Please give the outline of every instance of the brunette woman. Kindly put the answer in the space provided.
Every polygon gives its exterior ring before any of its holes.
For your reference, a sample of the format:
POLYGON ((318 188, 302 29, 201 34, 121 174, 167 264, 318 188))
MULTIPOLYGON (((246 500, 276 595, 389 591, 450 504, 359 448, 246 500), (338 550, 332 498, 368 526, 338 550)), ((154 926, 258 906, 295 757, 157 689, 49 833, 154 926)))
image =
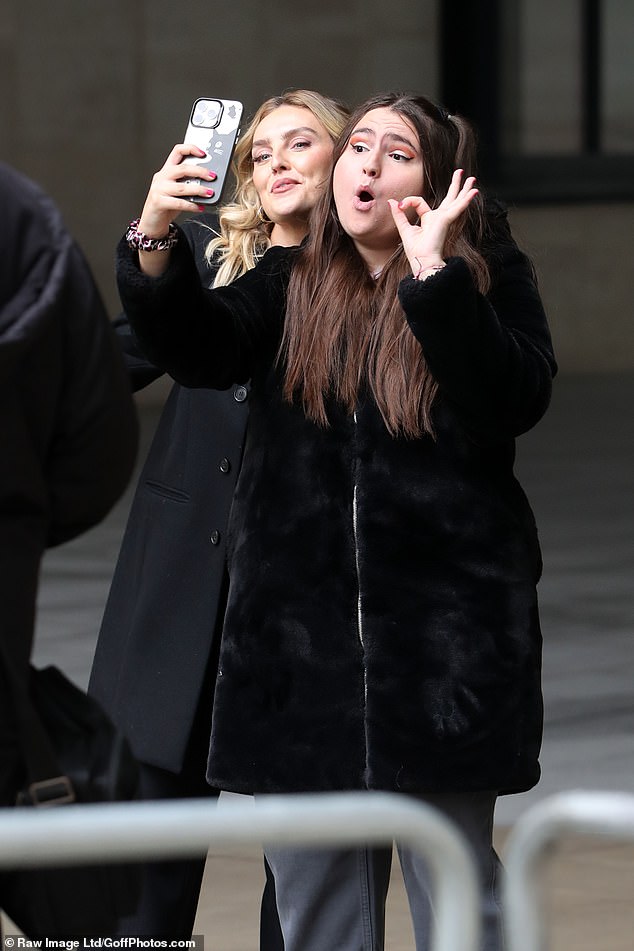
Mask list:
MULTIPOLYGON (((250 377, 252 384, 247 440, 232 509, 227 552, 230 583, 216 686, 207 779, 221 788, 254 793, 362 789, 394 790, 433 803, 459 825, 472 848, 482 879, 483 948, 501 948, 492 829, 496 796, 530 789, 538 780, 542 724, 541 645, 536 592, 541 562, 534 517, 513 471, 514 439, 537 423, 548 406, 556 363, 531 264, 512 240, 503 212, 474 187, 474 137, 468 123, 421 97, 390 94, 369 100, 356 110, 335 148, 333 180, 319 200, 307 242, 300 250, 270 249, 258 266, 227 289, 201 290, 189 249, 176 228, 171 251, 136 251, 140 244, 165 237, 170 221, 155 208, 128 231, 118 250, 118 281, 126 310, 144 347, 181 382, 222 388, 250 377)), ((286 951, 381 949, 385 892, 368 889, 366 850, 284 850, 266 850, 274 875, 286 951)), ((402 850, 401 859, 419 951, 429 945, 424 862, 402 850)))

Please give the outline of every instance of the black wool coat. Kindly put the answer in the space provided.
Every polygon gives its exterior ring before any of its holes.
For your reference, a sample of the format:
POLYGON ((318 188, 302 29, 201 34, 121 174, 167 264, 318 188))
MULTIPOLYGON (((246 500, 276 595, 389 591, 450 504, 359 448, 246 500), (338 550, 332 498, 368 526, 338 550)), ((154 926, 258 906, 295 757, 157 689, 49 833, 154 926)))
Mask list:
MULTIPOLYGON (((129 740, 137 760, 176 773, 181 770, 198 707, 211 730, 211 702, 222 620, 226 601, 226 529, 244 444, 249 401, 249 386, 236 385, 222 391, 201 388, 193 389, 174 384, 165 403, 135 490, 98 637, 88 688, 129 740)), ((134 336, 124 313, 114 322, 135 391, 141 389, 165 373, 162 367, 149 361, 134 336)), ((201 282, 210 287, 216 268, 206 266, 203 251, 210 234, 197 220, 184 225, 193 250, 201 282)))
POLYGON ((135 255, 121 242, 118 251, 118 280, 126 311, 147 353, 168 364, 172 375, 186 384, 223 387, 250 377, 252 389, 247 440, 231 516, 228 561, 231 582, 217 678, 208 773, 210 783, 239 793, 373 788, 411 792, 487 790, 523 791, 538 781, 542 717, 540 681, 541 638, 535 593, 542 563, 533 513, 513 473, 514 438, 535 424, 548 406, 555 363, 545 316, 528 262, 510 242, 491 256, 495 280, 487 299, 477 292, 465 262, 457 257, 428 281, 403 280, 398 291, 405 316, 441 389, 434 411, 436 438, 398 439, 387 433, 371 394, 361 393, 354 418, 330 404, 328 428, 318 427, 281 398, 281 372, 275 359, 283 321, 286 285, 294 251, 271 249, 258 267, 230 287, 211 292, 201 290, 188 249, 182 241, 159 281, 141 275, 135 255))

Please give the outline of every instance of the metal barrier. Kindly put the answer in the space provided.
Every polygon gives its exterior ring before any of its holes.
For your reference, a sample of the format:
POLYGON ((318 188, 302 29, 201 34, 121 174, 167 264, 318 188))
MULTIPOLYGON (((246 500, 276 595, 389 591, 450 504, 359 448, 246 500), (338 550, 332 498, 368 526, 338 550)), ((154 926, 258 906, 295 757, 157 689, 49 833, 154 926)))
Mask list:
POLYGON ((595 834, 634 841, 634 796, 630 794, 571 791, 550 796, 524 813, 516 823, 508 839, 505 851, 505 876, 504 909, 509 951, 542 951, 547 946, 544 925, 544 917, 541 911, 540 874, 547 851, 555 840, 567 834, 595 834))
POLYGON ((0 809, 0 867, 55 865, 134 858, 183 857, 204 852, 211 846, 236 846, 256 843, 281 845, 344 846, 398 842, 423 854, 429 866, 435 910, 432 938, 432 951, 477 951, 480 928, 479 891, 474 864, 460 835, 450 822, 432 807, 398 794, 354 793, 257 797, 256 802, 216 805, 208 799, 161 802, 68 806, 46 809, 0 809))

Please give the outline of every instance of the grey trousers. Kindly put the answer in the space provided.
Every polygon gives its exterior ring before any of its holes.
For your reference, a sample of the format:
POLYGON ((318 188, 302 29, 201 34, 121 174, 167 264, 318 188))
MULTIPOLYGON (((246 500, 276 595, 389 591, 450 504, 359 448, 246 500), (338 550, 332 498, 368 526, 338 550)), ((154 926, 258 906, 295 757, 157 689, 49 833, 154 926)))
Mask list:
MULTIPOLYGON (((384 951, 385 903, 389 884, 391 849, 315 849, 267 848, 264 853, 273 873, 279 915, 286 951, 384 951)), ((472 849, 482 885, 482 951, 501 951, 503 945, 499 894, 500 863, 492 844, 493 818, 496 794, 487 792, 415 797, 441 810, 460 830, 472 849)), ((419 854, 400 847, 398 852, 409 903, 417 951, 428 951, 434 910, 430 898, 430 881, 426 863, 419 854)))

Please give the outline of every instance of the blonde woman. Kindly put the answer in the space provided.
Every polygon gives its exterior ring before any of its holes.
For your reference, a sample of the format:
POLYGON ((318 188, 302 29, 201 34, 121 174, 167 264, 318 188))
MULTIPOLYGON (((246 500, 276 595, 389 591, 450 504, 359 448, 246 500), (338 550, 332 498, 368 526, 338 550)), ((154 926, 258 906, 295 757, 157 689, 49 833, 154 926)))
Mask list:
MULTIPOLYGON (((224 391, 172 387, 138 483, 104 615, 89 687, 128 737, 141 764, 143 796, 152 799, 218 794, 205 781, 211 722, 211 706, 221 620, 226 602, 225 529, 242 454, 249 402, 247 379, 224 391)), ((209 219, 196 219, 184 225, 203 284, 223 286, 250 269, 271 245, 294 246, 306 236, 309 214, 330 174, 333 142, 347 120, 343 105, 310 90, 293 90, 261 104, 235 150, 236 184, 233 201, 221 208, 217 230, 210 230, 209 219)), ((144 892, 136 914, 121 921, 119 935, 191 936, 205 861, 195 860, 147 865, 144 892)), ((181 182, 186 156, 197 150, 191 145, 177 145, 151 183, 153 199, 169 213, 192 212, 192 204, 182 196, 193 188, 181 182)), ((117 322, 135 389, 141 388, 163 373, 143 356, 123 317, 117 322)), ((262 948, 267 951, 282 949, 273 892, 267 888, 262 911, 262 948)))
POLYGON ((296 90, 268 100, 259 108, 245 133, 237 144, 234 157, 237 184, 233 201, 222 208, 219 215, 219 235, 210 240, 205 250, 205 259, 209 265, 218 264, 214 286, 226 285, 254 266, 271 245, 289 246, 300 244, 306 234, 308 217, 324 184, 324 167, 329 175, 333 142, 339 134, 345 114, 341 106, 315 92, 307 90, 296 90), (288 158, 284 168, 278 170, 271 152, 277 134, 288 142, 288 158), (315 142, 307 133, 316 120, 321 129, 319 141, 315 142), (297 126, 295 139, 288 141, 288 132, 293 130, 295 117, 298 123, 308 122, 307 126, 297 126), (312 113, 313 119, 306 119, 306 110, 312 113))

